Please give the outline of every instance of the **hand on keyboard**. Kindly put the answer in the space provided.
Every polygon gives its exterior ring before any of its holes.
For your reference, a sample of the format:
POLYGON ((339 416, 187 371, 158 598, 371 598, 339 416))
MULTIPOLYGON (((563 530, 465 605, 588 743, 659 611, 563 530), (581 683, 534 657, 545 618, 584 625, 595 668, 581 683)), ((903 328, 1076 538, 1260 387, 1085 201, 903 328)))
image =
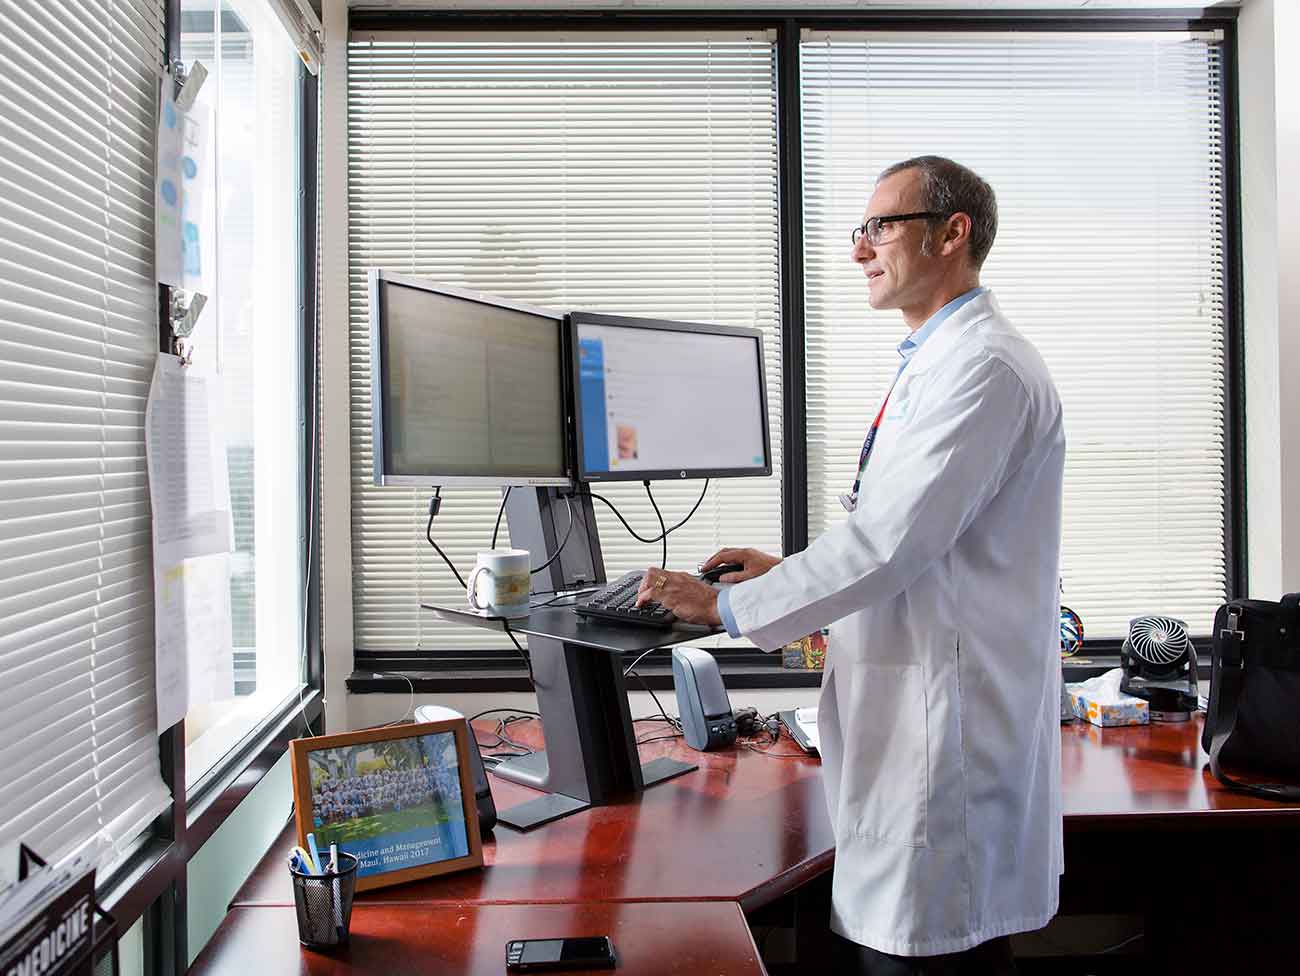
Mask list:
POLYGON ((661 605, 674 613, 677 619, 686 623, 703 624, 715 627, 722 625, 717 608, 717 590, 689 574, 650 568, 645 572, 636 601, 639 606, 661 605))
POLYGON ((641 626, 668 627, 678 620, 671 611, 657 603, 649 601, 637 607, 638 592, 644 575, 643 571, 632 571, 607 585, 584 602, 574 607, 575 612, 581 615, 641 626))

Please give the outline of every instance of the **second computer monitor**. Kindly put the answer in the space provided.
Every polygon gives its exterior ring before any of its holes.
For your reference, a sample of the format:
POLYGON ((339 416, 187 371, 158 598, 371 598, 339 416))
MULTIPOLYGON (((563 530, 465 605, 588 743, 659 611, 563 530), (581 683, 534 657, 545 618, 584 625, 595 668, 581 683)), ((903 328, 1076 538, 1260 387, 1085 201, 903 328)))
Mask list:
POLYGON ((769 475, 772 471, 761 331, 752 329, 575 312, 570 315, 573 343, 579 476, 587 481, 642 480, 769 475))

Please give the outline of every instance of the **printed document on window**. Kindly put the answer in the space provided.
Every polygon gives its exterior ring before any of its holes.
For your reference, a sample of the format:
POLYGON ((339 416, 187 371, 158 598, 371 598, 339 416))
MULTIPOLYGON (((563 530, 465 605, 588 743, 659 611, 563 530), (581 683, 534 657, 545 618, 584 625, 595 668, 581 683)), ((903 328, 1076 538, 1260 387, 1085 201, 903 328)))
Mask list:
POLYGON ((164 75, 160 90, 158 118, 155 191, 155 255, 156 275, 159 281, 186 290, 212 294, 211 275, 214 262, 213 234, 215 215, 211 136, 213 125, 213 111, 204 99, 197 100, 185 110, 176 104, 174 85, 169 75, 164 75))
POLYGON ((233 658, 230 614, 229 559, 233 540, 220 379, 193 366, 183 366, 177 357, 159 353, 146 412, 145 441, 153 519, 158 727, 160 732, 182 719, 191 705, 229 696, 233 687, 233 658))

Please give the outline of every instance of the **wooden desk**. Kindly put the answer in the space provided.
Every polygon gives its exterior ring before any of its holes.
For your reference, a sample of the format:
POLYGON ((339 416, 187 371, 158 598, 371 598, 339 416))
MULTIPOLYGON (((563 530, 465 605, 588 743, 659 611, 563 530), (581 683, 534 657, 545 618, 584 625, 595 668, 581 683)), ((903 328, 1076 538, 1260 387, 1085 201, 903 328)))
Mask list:
MULTIPOLYGON (((467 906, 527 906, 526 914, 550 905, 563 912, 580 905, 638 903, 638 914, 652 901, 676 911, 681 903, 717 902, 751 913, 830 870, 834 845, 824 806, 819 763, 808 758, 777 758, 741 748, 701 754, 675 739, 641 746, 643 760, 665 755, 696 761, 700 769, 644 792, 522 834, 500 827, 485 845, 485 868, 475 871, 366 892, 357 897, 358 917, 380 927, 383 911, 399 906, 462 910, 467 906)), ((1295 908, 1293 896, 1262 905, 1244 893, 1273 889, 1280 870, 1300 870, 1300 807, 1230 793, 1205 772, 1197 722, 1108 729, 1076 723, 1061 728, 1067 871, 1062 883, 1063 912, 1134 912, 1148 917, 1148 951, 1175 954, 1206 943, 1207 925, 1241 927, 1240 935, 1217 937, 1201 958, 1232 959, 1258 949, 1267 959, 1297 938, 1294 924, 1282 919, 1295 908)), ((288 827, 234 898, 232 908, 293 905, 285 862, 293 831, 288 827)), ((225 940, 249 941, 257 912, 239 912, 223 926, 225 940)), ((531 790, 489 776, 498 806, 526 799, 531 790)), ((511 726, 511 737, 537 747, 541 731, 532 724, 511 726)), ((279 936, 291 958, 297 950, 292 914, 279 936)), ((784 737, 772 751, 789 757, 798 750, 784 737)), ((736 937, 723 929, 718 937, 734 947, 736 937)), ((638 724, 642 736, 653 734, 654 725, 638 724)))
POLYGON ((1300 807, 1233 792, 1222 786, 1207 770, 1208 756, 1200 746, 1201 717, 1187 723, 1156 723, 1146 726, 1103 728, 1077 722, 1062 727, 1062 784, 1066 831, 1159 825, 1185 828, 1224 825, 1267 827, 1282 824, 1300 825, 1300 807))
MULTIPOLYGON (((699 769, 608 806, 593 808, 522 834, 500 825, 484 842, 485 869, 361 893, 357 902, 475 903, 480 904, 610 901, 730 901, 750 911, 831 868, 834 842, 826 813, 818 760, 808 757, 787 758, 799 750, 784 737, 768 756, 741 747, 712 753, 695 752, 680 739, 648 743, 639 748, 644 761, 663 755, 699 763, 699 769)), ((285 858, 294 840, 289 826, 233 899, 232 906, 293 905, 285 858)), ((488 774, 497 808, 526 801, 535 792, 488 774)), ((510 737, 536 748, 543 742, 536 722, 511 726, 510 737)), ((662 733, 664 726, 639 722, 636 727, 643 738, 662 733)))
POLYGON ((505 972, 504 945, 510 939, 609 934, 616 949, 619 976, 762 976, 765 972, 744 917, 736 903, 587 903, 564 905, 475 905, 357 904, 353 911, 348 948, 328 953, 302 949, 296 940, 295 910, 288 907, 233 908, 189 971, 214 976, 248 976, 252 974, 309 974, 315 976, 424 973, 463 976, 501 976, 505 972))

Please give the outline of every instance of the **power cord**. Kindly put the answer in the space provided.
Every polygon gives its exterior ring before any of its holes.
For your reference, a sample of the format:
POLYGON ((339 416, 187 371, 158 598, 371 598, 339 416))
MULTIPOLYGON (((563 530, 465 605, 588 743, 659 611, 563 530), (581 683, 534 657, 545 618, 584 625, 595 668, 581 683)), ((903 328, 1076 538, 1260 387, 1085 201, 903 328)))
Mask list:
POLYGON ((443 560, 451 571, 462 588, 467 588, 466 582, 448 557, 433 539, 431 535, 431 529, 433 520, 440 510, 441 502, 440 495, 441 487, 435 487, 435 494, 429 501, 429 516, 426 528, 426 537, 429 543, 443 560))
POLYGON ((504 758, 509 758, 513 756, 532 755, 534 751, 523 744, 512 739, 507 734, 508 727, 514 723, 535 721, 534 717, 521 715, 509 715, 499 720, 493 733, 497 738, 497 742, 483 747, 480 743, 481 748, 496 749, 504 745, 517 751, 504 754, 504 758))
POLYGON ((645 691, 650 695, 663 718, 667 723, 679 732, 681 731, 680 721, 669 716, 655 693, 645 681, 639 673, 629 669, 629 672, 636 677, 642 688, 645 691))
POLYGON ((625 669, 624 674, 625 678, 631 674, 642 660, 650 654, 657 650, 664 649, 659 647, 654 647, 644 652, 637 657, 630 666, 625 669))
POLYGON ((652 722, 660 725, 667 724, 672 732, 666 735, 653 735, 636 740, 637 745, 658 741, 680 738, 684 735, 681 724, 679 719, 666 716, 661 709, 661 717, 651 716, 633 719, 633 724, 639 723, 652 722))
POLYGON ((540 713, 521 708, 503 707, 485 709, 468 718, 467 721, 471 722, 486 715, 504 712, 509 716, 523 717, 536 719, 540 719, 540 713))
POLYGON ((553 606, 563 600, 573 599, 600 591, 605 586, 595 586, 581 589, 563 592, 547 600, 537 603, 530 603, 530 609, 535 609, 553 606))
POLYGON ((530 684, 530 686, 536 694, 536 689, 533 671, 530 657, 513 633, 509 626, 508 622, 503 620, 503 629, 527 665, 530 684))
POLYGON ((495 521, 490 548, 496 550, 498 535, 505 507, 509 497, 513 489, 513 486, 507 486, 502 499, 495 521))
MULTIPOLYGON (((567 544, 574 528, 575 516, 571 495, 565 495, 569 518, 569 523, 564 536, 554 554, 544 563, 540 566, 529 571, 534 575, 546 569, 556 561, 567 544)), ((507 486, 497 513, 494 525, 490 548, 496 549, 500 529, 505 507, 512 491, 514 486, 507 486)))
POLYGON ((694 505, 684 518, 673 526, 662 531, 661 536, 650 538, 645 538, 635 531, 612 503, 604 497, 594 492, 590 492, 592 498, 599 500, 610 509, 626 529, 636 540, 646 544, 652 544, 660 541, 665 536, 675 531, 684 525, 696 512, 703 500, 708 490, 710 479, 706 478, 701 494, 694 505))
POLYGON ((380 728, 388 728, 403 723, 408 716, 412 715, 414 708, 415 691, 413 682, 407 675, 399 673, 389 672, 381 672, 375 671, 374 674, 381 676, 399 677, 406 681, 410 690, 410 696, 407 709, 400 718, 391 722, 385 724, 380 728))
POLYGON ((661 569, 667 570, 668 556, 668 534, 662 514, 653 496, 651 489, 649 480, 643 480, 643 485, 660 525, 661 531, 661 537, 663 550, 662 554, 661 569))
POLYGON ((537 574, 552 565, 560 556, 568 542, 574 528, 575 516, 571 495, 565 495, 569 518, 569 524, 564 536, 553 555, 544 563, 540 566, 530 570, 530 574, 537 574))
POLYGON ((676 731, 673 735, 661 736, 638 740, 638 744, 664 739, 680 737, 683 733, 680 720, 669 716, 657 696, 644 679, 635 669, 642 660, 654 651, 662 648, 652 648, 641 653, 624 672, 624 677, 635 676, 643 689, 650 695, 658 708, 663 721, 676 731))
POLYGON ((505 733, 509 725, 518 722, 540 720, 540 714, 531 710, 505 707, 485 709, 465 719, 480 748, 480 752, 487 765, 494 766, 504 759, 520 755, 532 754, 533 750, 509 738, 505 733), (485 744, 478 741, 477 734, 473 729, 472 722, 487 715, 506 712, 504 717, 498 721, 497 728, 491 733, 497 736, 497 743, 485 744), (482 753, 482 749, 496 749, 505 745, 520 751, 497 755, 482 753))
POLYGON ((807 754, 802 751, 796 753, 776 752, 772 751, 780 740, 781 733, 779 719, 773 715, 761 715, 754 707, 744 707, 734 712, 737 723, 738 740, 743 747, 760 755, 778 759, 807 759, 807 754), (766 739, 765 744, 756 744, 755 740, 766 739))

